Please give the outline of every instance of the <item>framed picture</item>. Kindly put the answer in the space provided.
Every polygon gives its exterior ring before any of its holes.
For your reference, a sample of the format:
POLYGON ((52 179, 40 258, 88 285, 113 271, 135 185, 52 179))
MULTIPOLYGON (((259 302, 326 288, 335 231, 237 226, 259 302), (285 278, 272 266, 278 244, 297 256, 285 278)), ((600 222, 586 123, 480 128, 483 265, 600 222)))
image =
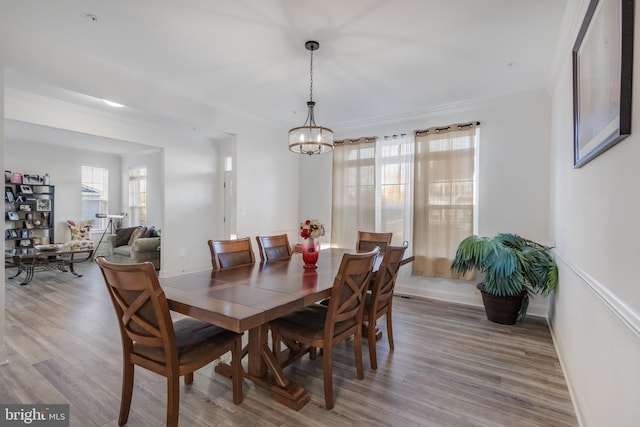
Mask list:
POLYGON ((31 186, 29 185, 19 185, 18 188, 19 188, 19 192, 25 194, 33 194, 33 191, 31 186))
POLYGON ((573 49, 573 98, 574 116, 573 120, 574 134, 574 168, 579 168, 627 137, 631 132, 631 107, 632 85, 634 0, 590 0, 586 14, 573 49))
POLYGON ((19 216, 17 212, 13 211, 9 211, 8 210, 7 215, 8 220, 14 221, 19 220, 19 216))
POLYGON ((30 233, 29 230, 25 229, 22 229, 21 232, 21 238, 24 239, 28 239, 30 237, 30 233))
POLYGON ((24 228, 29 229, 34 229, 34 225, 32 221, 25 221, 24 224, 24 228))
POLYGON ((8 229, 6 230, 7 236, 7 238, 11 239, 15 239, 19 236, 18 235, 15 229, 8 229))
POLYGON ((12 203, 15 201, 15 197, 13 191, 11 187, 5 187, 5 200, 11 203, 12 203))
POLYGON ((19 210, 22 211, 31 211, 31 205, 27 204, 20 204, 19 206, 19 210))
POLYGON ((47 211, 45 212, 51 211, 51 200, 49 199, 37 199, 36 202, 36 211, 47 211))

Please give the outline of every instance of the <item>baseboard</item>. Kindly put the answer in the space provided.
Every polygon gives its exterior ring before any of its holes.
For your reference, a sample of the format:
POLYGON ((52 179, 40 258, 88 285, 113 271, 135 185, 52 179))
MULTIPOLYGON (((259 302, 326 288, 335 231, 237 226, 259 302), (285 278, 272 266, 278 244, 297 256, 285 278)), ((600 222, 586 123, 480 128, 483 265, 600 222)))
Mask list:
MULTIPOLYGON (((469 282, 446 279, 429 278, 420 276, 398 276, 395 288, 395 294, 405 296, 412 296, 432 299, 474 306, 483 307, 482 297, 474 282, 469 282)), ((547 318, 548 314, 548 299, 536 296, 530 300, 527 315, 547 318)))
POLYGON ((581 399, 580 399, 578 390, 577 390, 568 374, 566 359, 565 354, 551 322, 547 321, 547 322, 551 335, 554 346, 560 365, 570 396, 576 415, 579 426, 587 426, 586 418, 580 404, 581 399))

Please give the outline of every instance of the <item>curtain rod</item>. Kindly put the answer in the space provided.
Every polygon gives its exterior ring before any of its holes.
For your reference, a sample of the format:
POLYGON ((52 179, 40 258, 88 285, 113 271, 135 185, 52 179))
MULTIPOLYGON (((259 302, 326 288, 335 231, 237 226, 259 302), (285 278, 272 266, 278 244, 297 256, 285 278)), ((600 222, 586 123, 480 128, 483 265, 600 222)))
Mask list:
POLYGON ((453 130, 461 130, 465 128, 471 128, 476 127, 480 125, 479 120, 474 122, 460 123, 451 124, 447 126, 439 127, 433 127, 428 129, 415 131, 415 136, 419 136, 423 134, 434 133, 447 132, 453 130))
MULTIPOLYGON (((351 144, 353 143, 357 143, 361 142, 368 143, 374 142, 382 138, 377 136, 373 136, 371 137, 364 137, 352 139, 348 139, 338 140, 334 141, 334 144, 338 144, 338 145, 347 143, 351 144)), ((391 139, 396 139, 400 137, 404 137, 408 134, 404 133, 383 136, 382 139, 386 140, 391 139)))
MULTIPOLYGON (((445 132, 453 130, 460 130, 467 128, 476 127, 480 125, 480 121, 473 121, 475 122, 460 123, 456 123, 440 127, 434 127, 427 129, 414 131, 415 136, 419 136, 423 134, 445 132)), ((370 136, 372 137, 349 138, 350 139, 335 140, 333 145, 338 145, 358 143, 364 142, 365 143, 371 143, 381 138, 377 136, 370 136)), ((387 135, 382 137, 383 140, 395 139, 406 136, 406 133, 403 132, 399 134, 387 135)))

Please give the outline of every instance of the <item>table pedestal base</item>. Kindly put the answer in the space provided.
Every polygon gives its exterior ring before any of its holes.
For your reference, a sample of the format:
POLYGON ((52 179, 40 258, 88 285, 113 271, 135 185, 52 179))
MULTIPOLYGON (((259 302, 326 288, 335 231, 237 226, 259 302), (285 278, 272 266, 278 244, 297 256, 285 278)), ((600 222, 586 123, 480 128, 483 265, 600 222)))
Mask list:
MULTIPOLYGON (((310 400, 310 397, 306 391, 301 385, 291 381, 285 376, 282 370, 281 364, 276 358, 267 344, 267 340, 268 330, 265 324, 250 330, 249 335, 248 355, 249 357, 248 370, 243 372, 244 378, 251 380, 257 385, 266 389, 273 393, 275 400, 291 409, 298 411, 304 407, 310 400)), ((231 366, 226 363, 220 363, 215 368, 216 372, 226 377, 231 378, 232 374, 231 366)))

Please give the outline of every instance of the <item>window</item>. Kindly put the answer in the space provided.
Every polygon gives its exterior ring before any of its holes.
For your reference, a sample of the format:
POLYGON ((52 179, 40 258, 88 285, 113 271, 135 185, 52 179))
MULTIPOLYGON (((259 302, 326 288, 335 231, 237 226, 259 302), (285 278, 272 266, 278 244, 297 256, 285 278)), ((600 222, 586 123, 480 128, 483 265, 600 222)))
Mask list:
POLYGON ((82 184, 82 220, 94 220, 94 229, 103 230, 107 227, 107 218, 96 218, 96 214, 100 213, 104 214, 108 214, 108 169, 104 168, 88 166, 81 166, 82 184))
POLYGON ((415 137, 402 135, 387 139, 362 138, 335 142, 333 172, 332 246, 349 248, 354 247, 358 231, 393 232, 392 245, 399 245, 406 240, 410 242, 410 253, 416 257, 412 267, 412 274, 433 277, 453 277, 449 271, 458 243, 474 231, 476 201, 476 149, 478 137, 477 122, 417 131, 415 137))
POLYGON ((393 232, 393 244, 400 244, 411 236, 411 213, 413 148, 412 139, 402 136, 401 138, 377 142, 372 138, 362 138, 358 140, 349 140, 336 144, 334 152, 333 183, 332 245, 339 247, 355 247, 357 231, 393 232))
POLYGON ((130 223, 132 224, 147 225, 147 172, 146 167, 138 167, 129 169, 129 191, 130 223))

